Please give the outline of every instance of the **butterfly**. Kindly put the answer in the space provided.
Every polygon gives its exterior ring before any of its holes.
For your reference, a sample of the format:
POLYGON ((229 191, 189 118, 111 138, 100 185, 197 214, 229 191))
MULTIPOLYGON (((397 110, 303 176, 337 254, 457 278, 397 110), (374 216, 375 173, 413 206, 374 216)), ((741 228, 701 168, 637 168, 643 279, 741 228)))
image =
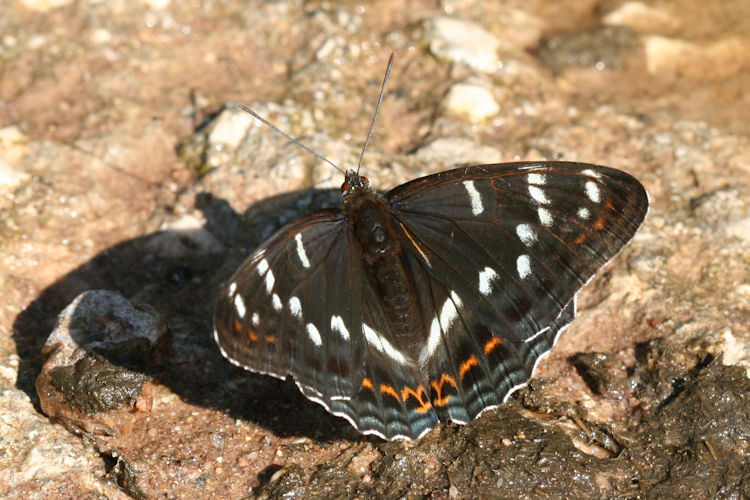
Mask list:
MULTIPOLYGON (((466 423, 503 402, 530 379, 537 364, 576 315, 576 293, 630 241, 644 220, 650 203, 644 187, 628 173, 603 166, 575 162, 535 161, 462 167, 419 178, 380 194, 355 169, 345 172, 340 209, 320 211, 286 225, 252 252, 219 292, 214 314, 214 335, 223 355, 231 362, 251 371, 281 378, 292 376, 303 395, 349 421, 359 432, 387 439, 418 439, 440 422, 466 423)), ((380 94, 381 101, 392 58, 380 94)))

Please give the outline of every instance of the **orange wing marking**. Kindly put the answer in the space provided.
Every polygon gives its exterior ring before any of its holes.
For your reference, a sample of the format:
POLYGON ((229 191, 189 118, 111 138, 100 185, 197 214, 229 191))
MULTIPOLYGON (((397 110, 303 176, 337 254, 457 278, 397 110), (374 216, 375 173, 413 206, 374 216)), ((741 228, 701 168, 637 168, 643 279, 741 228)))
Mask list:
POLYGON ((478 360, 475 355, 471 355, 467 360, 462 363, 459 368, 459 375, 460 379, 463 379, 467 372, 471 371, 471 368, 478 365, 478 360))
POLYGON ((237 319, 235 319, 234 322, 234 328, 237 333, 241 332, 243 328, 242 323, 237 319))
POLYGON ((493 337, 485 344, 484 349, 485 354, 488 355, 493 351, 500 345, 502 344, 502 340, 497 337, 493 337))
POLYGON ((266 343, 273 344, 275 344, 277 341, 276 337, 271 335, 267 335, 263 338, 265 338, 266 343))
POLYGON ((605 223, 604 219, 600 217, 594 222, 593 226, 594 230, 596 230, 598 231, 604 228, 605 227, 605 223))
POLYGON ((374 389, 371 379, 364 377, 361 384, 363 388, 373 391, 374 389))
POLYGON ((423 386, 419 385, 416 391, 411 388, 405 385, 401 393, 402 400, 405 402, 411 397, 414 397, 417 401, 419 405, 419 408, 416 408, 415 411, 422 414, 427 412, 432 408, 432 404, 427 397, 427 392, 423 386))
POLYGON ((588 236, 584 233, 582 233, 574 240, 574 244, 579 245, 580 245, 586 241, 587 237, 588 236))
POLYGON ((436 396, 433 400, 433 404, 436 406, 443 406, 447 405, 450 400, 451 395, 442 395, 443 387, 446 382, 454 388, 457 389, 457 385, 454 378, 447 374, 442 373, 439 381, 433 380, 429 382, 436 393, 436 396))
POLYGON ((400 402, 401 400, 396 390, 392 386, 385 384, 381 384, 380 387, 380 391, 381 393, 389 395, 393 397, 398 401, 400 402))
POLYGON ((251 342, 256 342, 260 339, 259 338, 255 331, 249 330, 248 330, 248 337, 251 342))

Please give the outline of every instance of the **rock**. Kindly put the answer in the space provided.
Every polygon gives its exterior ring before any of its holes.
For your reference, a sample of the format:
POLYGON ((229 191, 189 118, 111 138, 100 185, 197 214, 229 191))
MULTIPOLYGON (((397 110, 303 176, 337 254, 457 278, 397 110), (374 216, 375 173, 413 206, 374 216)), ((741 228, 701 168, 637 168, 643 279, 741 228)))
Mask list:
POLYGON ((168 8, 171 4, 171 0, 143 0, 146 5, 152 9, 159 10, 163 10, 168 8))
POLYGON ((750 204, 749 199, 750 191, 742 185, 724 187, 698 197, 691 200, 690 204, 693 215, 697 217, 705 231, 721 233, 729 237, 734 237, 743 240, 744 244, 750 246, 750 204))
POLYGON ((710 333, 701 338, 697 339, 691 349, 694 352, 701 354, 709 354, 716 358, 720 358, 723 365, 737 365, 745 369, 746 376, 750 377, 750 344, 743 337, 734 335, 730 328, 725 328, 719 331, 710 333))
POLYGON ((670 31, 676 29, 679 24, 676 17, 666 10, 637 1, 628 1, 619 6, 618 8, 607 14, 602 19, 603 24, 610 26, 625 26, 635 31, 642 33, 656 33, 670 31))
MULTIPOLYGON (((211 192, 215 197, 231 201, 236 211, 241 212, 251 203, 267 197, 271 194, 310 187, 314 181, 320 178, 314 174, 316 169, 327 172, 329 177, 332 168, 320 161, 286 138, 239 108, 236 104, 228 103, 223 110, 181 144, 178 148, 179 156, 191 170, 204 175, 201 190, 211 192)), ((293 104, 282 106, 275 103, 255 103, 249 105, 252 109, 286 133, 295 136, 296 132, 291 128, 292 118, 300 114, 293 104)), ((319 146, 314 137, 304 137, 304 143, 337 163, 339 159, 327 149, 319 146)), ((346 146, 351 158, 357 158, 351 147, 346 146)), ((330 147, 333 141, 326 137, 325 145, 330 147)))
POLYGON ((55 328, 48 338, 42 352, 45 362, 35 384, 41 407, 48 417, 76 433, 84 432, 114 436, 131 427, 134 410, 149 411, 154 378, 159 365, 170 359, 171 335, 166 324, 156 312, 143 305, 134 305, 117 293, 104 290, 94 290, 82 293, 60 313, 55 328))
POLYGON ((494 98, 490 90, 483 86, 469 83, 457 83, 451 87, 444 101, 444 106, 451 112, 468 116, 469 120, 474 123, 480 123, 495 115, 500 111, 500 107, 494 98))
POLYGON ((30 180, 31 176, 25 172, 17 169, 0 157, 0 189, 6 191, 10 191, 30 180))
POLYGON ((5 149, 18 145, 27 143, 30 140, 22 133, 18 127, 14 125, 0 128, 0 145, 5 149))
POLYGON ((522 9, 513 8, 509 6, 505 6, 500 12, 498 18, 493 20, 494 31, 499 34, 502 47, 507 47, 519 50, 525 50, 537 47, 541 38, 546 22, 539 16, 522 9))
POLYGON ((603 28, 588 32, 574 32, 550 37, 540 47, 538 57, 543 64, 555 72, 560 72, 567 67, 592 67, 599 70, 608 69, 618 69, 622 67, 626 56, 638 47, 636 35, 629 29, 625 27, 604 26, 603 28))
POLYGON ((97 28, 92 31, 90 35, 90 39, 92 43, 97 44, 106 44, 112 41, 112 34, 109 30, 102 28, 97 28))
POLYGON ((21 0, 21 3, 28 9, 40 12, 44 12, 70 4, 72 0, 21 0))
POLYGON ((416 159, 421 163, 425 164, 437 162, 442 164, 446 167, 450 167, 465 164, 474 164, 493 163, 501 161, 502 155, 497 149, 479 144, 469 139, 458 137, 439 138, 438 139, 417 150, 415 154, 416 159))
POLYGON ((91 447, 82 447, 81 440, 60 426, 52 425, 37 409, 29 396, 22 392, 9 389, 0 389, 0 400, 2 404, 0 415, 0 440, 2 452, 0 456, 0 498, 57 498, 53 495, 29 494, 29 483, 40 489, 50 482, 67 481, 73 491, 77 484, 89 484, 100 494, 100 498, 120 498, 119 491, 115 485, 95 480, 104 476, 106 472, 101 456, 91 447))
POLYGON ((238 107, 229 104, 225 108, 212 122, 208 140, 217 149, 224 146, 234 149, 238 148, 252 126, 261 126, 259 122, 249 114, 238 107))
POLYGON ((425 39, 429 45, 430 52, 437 57, 464 64, 479 72, 486 73, 495 73, 499 68, 499 61, 497 51, 501 42, 492 34, 476 23, 449 17, 434 17, 424 21, 425 39))
POLYGON ((145 245, 145 249, 163 258, 178 258, 196 256, 220 254, 224 251, 224 246, 211 232, 204 228, 205 221, 191 215, 184 216, 162 224, 162 231, 151 235, 145 245))
POLYGON ((743 41, 737 38, 728 38, 706 45, 698 45, 685 40, 654 35, 644 38, 644 47, 647 69, 650 74, 670 78, 686 77, 700 80, 724 78, 737 74, 747 66, 746 45, 743 41))
POLYGON ((29 143, 31 142, 27 136, 23 134, 17 126, 12 125, 0 128, 0 189, 4 188, 9 191, 29 180, 32 176, 27 173, 28 163, 26 158, 31 149, 29 143))

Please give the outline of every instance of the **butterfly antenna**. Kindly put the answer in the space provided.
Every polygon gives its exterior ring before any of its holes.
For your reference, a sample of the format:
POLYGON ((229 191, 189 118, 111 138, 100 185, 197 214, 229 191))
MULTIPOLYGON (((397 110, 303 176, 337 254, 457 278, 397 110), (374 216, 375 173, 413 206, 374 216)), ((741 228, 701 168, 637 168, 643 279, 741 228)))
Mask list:
POLYGON ((357 173, 359 172, 363 159, 364 154, 371 138, 374 127, 382 102, 384 95, 386 84, 388 80, 393 62, 394 57, 394 53, 391 53, 387 66, 384 78, 382 84, 378 101, 374 115, 360 156, 357 168, 357 173))
POLYGON ((341 173, 346 173, 331 161, 322 155, 289 135, 267 120, 251 109, 243 105, 239 105, 239 108, 248 113, 261 122, 283 136, 291 142, 305 150, 317 158, 329 164, 341 173))

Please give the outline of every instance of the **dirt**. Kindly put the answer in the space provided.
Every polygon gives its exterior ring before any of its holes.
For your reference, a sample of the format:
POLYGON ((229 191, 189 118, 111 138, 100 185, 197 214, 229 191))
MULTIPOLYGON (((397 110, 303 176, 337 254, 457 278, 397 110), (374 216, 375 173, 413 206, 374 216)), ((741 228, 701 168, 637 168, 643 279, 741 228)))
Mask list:
POLYGON ((0 495, 12 498, 300 497, 699 498, 750 498, 750 381, 750 157, 748 145, 748 6, 746 2, 650 2, 641 17, 614 28, 605 21, 621 2, 454 2, 381 2, 361 5, 344 2, 60 2, 57 8, 29 0, 6 5, 0 23, 0 276, 0 495), (632 243, 581 292, 578 317, 541 365, 531 383, 502 406, 466 426, 442 425, 415 444, 362 437, 347 424, 301 396, 292 382, 247 373, 223 360, 212 338, 211 312, 220 285, 255 246, 283 224, 317 208, 335 204, 341 180, 326 167, 266 129, 252 147, 215 151, 216 163, 208 166, 184 151, 216 113, 238 101, 270 112, 269 119, 344 167, 356 161, 370 120, 389 52, 397 53, 391 82, 363 169, 382 190, 453 165, 449 153, 422 163, 417 151, 444 137, 461 137, 505 160, 549 158, 585 161, 628 170, 645 184, 653 203, 647 221, 632 243), (81 291, 107 289, 156 311, 172 333, 171 357, 150 392, 151 404, 129 416, 129 426, 115 435, 70 432, 45 417, 34 384, 43 367, 42 350, 59 314, 81 291), (499 71, 485 75, 431 54, 421 21, 441 14, 475 21, 501 40, 499 71), (453 83, 469 80, 490 89, 501 110, 493 119, 476 125, 446 110, 443 98, 453 83))

